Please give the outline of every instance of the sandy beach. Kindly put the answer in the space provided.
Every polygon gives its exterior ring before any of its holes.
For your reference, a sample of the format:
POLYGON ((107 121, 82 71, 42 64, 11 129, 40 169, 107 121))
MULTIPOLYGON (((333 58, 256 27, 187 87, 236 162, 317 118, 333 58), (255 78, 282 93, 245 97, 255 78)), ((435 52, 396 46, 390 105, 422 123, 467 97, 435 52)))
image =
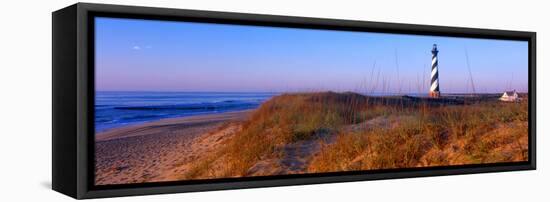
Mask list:
POLYGON ((229 112, 217 114, 177 118, 172 118, 146 123, 118 128, 96 134, 96 181, 96 185, 113 184, 120 184, 146 182, 173 181, 180 178, 179 174, 186 165, 217 145, 240 129, 240 122, 246 119, 251 110, 229 112))

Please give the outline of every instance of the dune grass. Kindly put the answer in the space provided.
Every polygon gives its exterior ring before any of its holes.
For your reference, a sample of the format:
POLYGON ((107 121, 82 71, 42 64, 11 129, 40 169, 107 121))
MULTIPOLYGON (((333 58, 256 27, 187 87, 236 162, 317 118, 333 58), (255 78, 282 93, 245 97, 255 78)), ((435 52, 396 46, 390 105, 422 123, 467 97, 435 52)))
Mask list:
POLYGON ((345 124, 363 121, 355 113, 354 105, 364 104, 365 98, 356 94, 314 93, 312 94, 287 94, 276 97, 266 102, 252 114, 249 121, 243 125, 243 130, 235 136, 233 140, 229 143, 225 151, 229 168, 226 175, 231 176, 246 176, 249 168, 262 158, 275 157, 279 154, 273 151, 275 147, 299 141, 319 138, 319 136, 334 134, 345 124))
POLYGON ((400 116, 409 118, 399 120, 399 124, 389 128, 374 128, 367 130, 350 133, 344 132, 339 133, 336 142, 326 145, 314 159, 308 168, 309 172, 325 172, 418 167, 425 166, 439 166, 469 164, 521 161, 527 161, 527 131, 527 103, 508 103, 488 102, 466 105, 435 107, 431 107, 427 110, 415 110, 404 112, 400 116))
POLYGON ((323 145, 319 152, 313 155, 304 173, 399 168, 518 161, 527 161, 527 102, 515 103, 501 103, 496 101, 478 102, 465 105, 435 105, 414 101, 405 101, 399 97, 380 98, 368 97, 353 93, 343 93, 324 92, 320 93, 284 94, 273 98, 261 105, 243 125, 242 130, 235 134, 216 154, 196 163, 187 173, 186 178, 202 178, 247 176, 250 168, 260 160, 268 158, 277 158, 280 154, 277 147, 301 141, 319 141, 323 145), (208 175, 208 168, 219 168, 217 176, 208 175))

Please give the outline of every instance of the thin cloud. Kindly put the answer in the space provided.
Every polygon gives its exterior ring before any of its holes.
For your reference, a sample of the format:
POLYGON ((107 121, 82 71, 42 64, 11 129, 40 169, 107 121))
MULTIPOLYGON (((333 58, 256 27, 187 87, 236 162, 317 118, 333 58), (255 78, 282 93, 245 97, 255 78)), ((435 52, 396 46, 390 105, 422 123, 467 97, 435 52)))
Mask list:
POLYGON ((147 49, 151 49, 152 47, 151 45, 143 46, 135 45, 131 48, 134 50, 140 50, 147 49))

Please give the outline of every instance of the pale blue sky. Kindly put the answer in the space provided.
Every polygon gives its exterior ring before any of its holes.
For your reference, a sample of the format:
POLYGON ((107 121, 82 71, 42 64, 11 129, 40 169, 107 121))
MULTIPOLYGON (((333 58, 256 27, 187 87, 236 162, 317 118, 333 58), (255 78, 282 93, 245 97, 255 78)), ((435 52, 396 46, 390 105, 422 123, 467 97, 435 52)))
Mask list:
POLYGON ((322 91, 326 90, 398 93, 426 93, 429 87, 430 66, 432 45, 437 43, 439 50, 439 62, 440 90, 444 93, 456 93, 471 92, 466 56, 467 49, 476 92, 500 92, 507 90, 527 91, 528 67, 528 44, 524 41, 513 41, 427 36, 339 31, 251 26, 108 18, 96 18, 96 91, 203 91, 234 92, 322 91))

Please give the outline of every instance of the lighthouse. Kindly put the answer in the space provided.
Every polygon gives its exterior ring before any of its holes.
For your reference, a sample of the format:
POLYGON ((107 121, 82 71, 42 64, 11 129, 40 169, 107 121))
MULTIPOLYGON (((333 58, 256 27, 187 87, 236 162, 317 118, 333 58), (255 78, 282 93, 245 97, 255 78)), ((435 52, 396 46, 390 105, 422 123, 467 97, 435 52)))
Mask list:
POLYGON ((433 98, 439 98, 440 96, 439 84, 438 71, 438 53, 437 46, 438 45, 434 44, 431 52, 432 52, 431 72, 431 82, 429 96, 433 98))

